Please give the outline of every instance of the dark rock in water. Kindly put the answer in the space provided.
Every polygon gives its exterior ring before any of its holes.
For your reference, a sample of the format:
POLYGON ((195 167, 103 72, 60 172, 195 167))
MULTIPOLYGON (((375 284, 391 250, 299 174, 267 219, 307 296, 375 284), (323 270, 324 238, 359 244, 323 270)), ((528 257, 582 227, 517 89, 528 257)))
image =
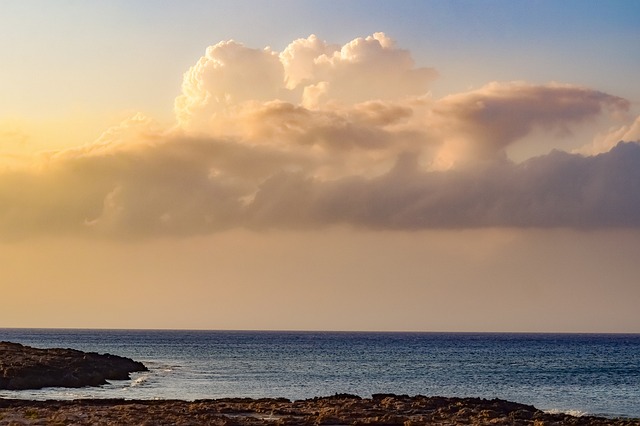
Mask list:
POLYGON ((125 380, 130 378, 129 373, 148 370, 142 363, 123 357, 108 354, 88 353, 72 349, 38 349, 11 342, 0 342, 0 389, 14 390, 37 389, 48 387, 64 387, 77 388, 87 386, 99 386, 107 383, 107 380, 125 380))

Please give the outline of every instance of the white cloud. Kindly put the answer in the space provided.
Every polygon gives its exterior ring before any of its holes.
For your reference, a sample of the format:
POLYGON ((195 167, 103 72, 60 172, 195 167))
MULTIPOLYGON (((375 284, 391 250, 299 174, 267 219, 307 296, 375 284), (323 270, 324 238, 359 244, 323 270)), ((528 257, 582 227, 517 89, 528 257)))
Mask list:
POLYGON ((201 57, 198 62, 185 73, 182 85, 182 94, 175 100, 175 109, 178 120, 183 126, 199 129, 207 129, 211 115, 222 114, 230 107, 249 100, 266 101, 278 98, 284 86, 285 79, 283 66, 276 53, 267 48, 263 49, 252 49, 233 41, 227 41, 208 47, 205 56, 201 57))
POLYGON ((181 95, 175 100, 175 109, 178 120, 183 128, 211 134, 224 132, 225 123, 224 118, 242 111, 244 103, 264 102, 277 100, 304 105, 309 108, 318 107, 326 102, 337 101, 350 103, 381 99, 392 100, 408 96, 422 96, 427 92, 429 83, 438 75, 432 68, 416 68, 409 52, 396 47, 394 42, 382 32, 363 38, 357 38, 342 46, 328 44, 312 35, 305 39, 295 40, 280 54, 269 49, 252 49, 233 41, 221 42, 207 48, 206 53, 184 76, 181 95))
POLYGON ((45 233, 71 233, 124 237, 203 234, 229 228, 320 227, 337 224, 380 229, 460 228, 512 226, 517 227, 640 227, 639 143, 613 145, 612 140, 638 138, 639 120, 606 136, 597 157, 555 152, 517 164, 507 159, 504 148, 538 128, 553 136, 610 111, 627 111, 627 100, 588 88, 557 84, 535 85, 523 82, 491 83, 479 89, 434 100, 425 92, 434 70, 416 67, 410 55, 381 32, 340 46, 327 44, 314 36, 294 41, 281 54, 268 49, 251 49, 233 41, 217 43, 184 75, 183 92, 175 101, 178 126, 167 130, 139 113, 104 132, 94 143, 39 156, 30 166, 0 170, 0 235, 6 239, 45 233))

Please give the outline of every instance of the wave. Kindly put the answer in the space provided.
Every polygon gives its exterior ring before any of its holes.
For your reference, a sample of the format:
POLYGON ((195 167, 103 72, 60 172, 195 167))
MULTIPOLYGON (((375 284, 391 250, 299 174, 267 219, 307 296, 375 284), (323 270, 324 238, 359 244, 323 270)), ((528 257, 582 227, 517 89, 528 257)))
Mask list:
POLYGON ((565 414, 570 415, 576 417, 580 417, 585 416, 590 414, 586 412, 579 410, 568 410, 554 409, 550 409, 548 410, 544 410, 545 413, 552 414, 565 414))
POLYGON ((130 387, 136 387, 144 385, 147 381, 149 377, 149 375, 143 375, 133 380, 131 384, 130 383, 130 387))

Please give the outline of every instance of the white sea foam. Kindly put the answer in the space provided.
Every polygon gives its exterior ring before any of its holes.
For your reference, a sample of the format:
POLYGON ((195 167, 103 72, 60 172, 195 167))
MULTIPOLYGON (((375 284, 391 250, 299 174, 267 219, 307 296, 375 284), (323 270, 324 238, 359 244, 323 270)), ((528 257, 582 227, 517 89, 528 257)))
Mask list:
POLYGON ((130 386, 131 387, 135 387, 143 385, 147 382, 149 376, 147 375, 143 375, 145 376, 141 376, 133 380, 130 386))
POLYGON ((548 410, 544 410, 545 413, 552 414, 565 414, 570 415, 576 417, 580 417, 590 414, 586 412, 578 410, 566 410, 554 409, 550 409, 548 410))

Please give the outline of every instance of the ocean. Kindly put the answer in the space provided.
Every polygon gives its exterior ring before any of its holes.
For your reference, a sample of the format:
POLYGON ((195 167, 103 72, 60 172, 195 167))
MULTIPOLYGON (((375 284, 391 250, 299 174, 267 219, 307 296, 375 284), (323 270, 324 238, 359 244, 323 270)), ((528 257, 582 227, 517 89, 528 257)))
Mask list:
POLYGON ((32 391, 0 391, 0 397, 34 399, 113 398, 139 399, 183 399, 188 400, 231 397, 284 397, 294 400, 345 392, 366 397, 374 393, 499 398, 534 405, 542 410, 614 417, 640 417, 640 334, 558 334, 313 332, 120 330, 21 329, 0 329, 0 339, 37 347, 61 347, 126 356, 145 363, 151 371, 133 374, 129 381, 114 381, 102 387, 75 389, 51 388, 32 391))

